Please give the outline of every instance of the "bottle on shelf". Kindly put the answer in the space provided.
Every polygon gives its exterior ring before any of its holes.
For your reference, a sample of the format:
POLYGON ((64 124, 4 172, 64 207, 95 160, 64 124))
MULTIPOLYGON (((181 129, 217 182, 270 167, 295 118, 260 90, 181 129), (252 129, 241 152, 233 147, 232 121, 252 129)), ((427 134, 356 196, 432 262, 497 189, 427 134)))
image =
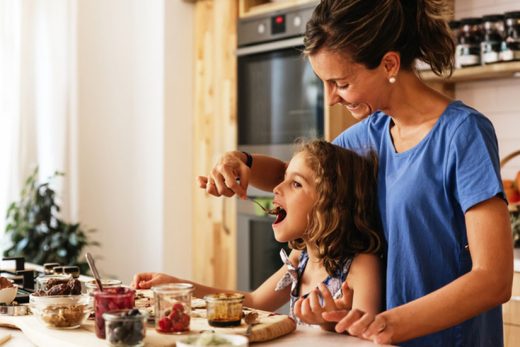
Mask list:
POLYGON ((516 11, 512 12, 507 12, 504 14, 505 18, 505 37, 502 43, 500 57, 502 61, 520 61, 520 11, 516 11))

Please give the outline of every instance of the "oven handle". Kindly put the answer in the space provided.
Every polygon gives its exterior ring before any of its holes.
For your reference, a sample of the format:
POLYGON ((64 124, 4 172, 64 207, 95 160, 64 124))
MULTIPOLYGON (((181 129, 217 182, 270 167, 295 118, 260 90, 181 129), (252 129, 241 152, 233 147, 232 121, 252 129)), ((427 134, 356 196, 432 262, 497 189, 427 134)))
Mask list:
POLYGON ((278 41, 246 47, 240 48, 236 51, 237 56, 242 56, 249 55, 277 50, 282 49, 298 47, 303 45, 303 36, 299 36, 301 37, 297 37, 285 40, 278 41))

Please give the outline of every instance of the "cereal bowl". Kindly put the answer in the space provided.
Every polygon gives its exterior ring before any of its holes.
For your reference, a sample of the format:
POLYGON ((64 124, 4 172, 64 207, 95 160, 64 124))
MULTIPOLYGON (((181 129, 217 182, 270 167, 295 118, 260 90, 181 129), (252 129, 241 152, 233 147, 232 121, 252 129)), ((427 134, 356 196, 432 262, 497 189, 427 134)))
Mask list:
POLYGON ((63 329, 72 329, 80 327, 89 314, 89 299, 88 295, 68 295, 46 296, 38 296, 31 293, 29 302, 31 310, 43 324, 49 327, 63 329))

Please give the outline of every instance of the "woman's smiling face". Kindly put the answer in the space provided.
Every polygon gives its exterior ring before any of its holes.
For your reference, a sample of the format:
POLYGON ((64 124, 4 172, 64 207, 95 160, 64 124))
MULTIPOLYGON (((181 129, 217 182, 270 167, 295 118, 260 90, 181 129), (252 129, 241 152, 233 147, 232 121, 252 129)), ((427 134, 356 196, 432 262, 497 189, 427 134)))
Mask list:
POLYGON ((375 111, 382 109, 387 98, 389 84, 387 74, 381 65, 371 70, 367 69, 364 65, 353 62, 347 54, 328 50, 324 48, 309 56, 310 63, 315 73, 323 82, 329 105, 342 104, 350 111, 355 118, 359 120, 366 117, 375 111))
POLYGON ((298 239, 303 237, 308 225, 308 216, 315 202, 316 197, 315 180, 315 174, 307 165, 304 152, 299 152, 293 156, 286 170, 284 181, 274 188, 274 205, 282 208, 285 212, 285 218, 278 217, 273 226, 275 239, 280 242, 286 242, 298 239))

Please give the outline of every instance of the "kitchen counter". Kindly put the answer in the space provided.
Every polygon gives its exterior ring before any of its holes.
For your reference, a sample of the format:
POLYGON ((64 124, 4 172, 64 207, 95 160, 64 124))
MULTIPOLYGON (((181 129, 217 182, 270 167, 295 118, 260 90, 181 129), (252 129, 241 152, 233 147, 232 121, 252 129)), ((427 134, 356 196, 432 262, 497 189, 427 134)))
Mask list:
MULTIPOLYGON (((314 347, 321 344, 328 347, 344 347, 348 346, 357 347, 365 347, 380 346, 364 340, 349 336, 323 331, 318 328, 306 326, 299 326, 297 330, 290 334, 280 338, 262 343, 254 343, 254 346, 264 346, 287 347, 293 346, 304 347, 314 347)), ((11 334, 11 339, 1 346, 4 347, 36 347, 34 346, 49 347, 45 342, 40 345, 32 343, 27 336, 19 330, 11 329, 0 327, 0 336, 7 334, 11 334)), ((107 346, 106 342, 100 339, 96 339, 97 344, 92 344, 93 340, 87 345, 90 347, 103 346, 107 346)), ((50 333, 55 335, 56 329, 50 333)), ((66 346, 64 343, 59 346, 66 346)), ((79 343, 78 346, 84 346, 79 343)))

